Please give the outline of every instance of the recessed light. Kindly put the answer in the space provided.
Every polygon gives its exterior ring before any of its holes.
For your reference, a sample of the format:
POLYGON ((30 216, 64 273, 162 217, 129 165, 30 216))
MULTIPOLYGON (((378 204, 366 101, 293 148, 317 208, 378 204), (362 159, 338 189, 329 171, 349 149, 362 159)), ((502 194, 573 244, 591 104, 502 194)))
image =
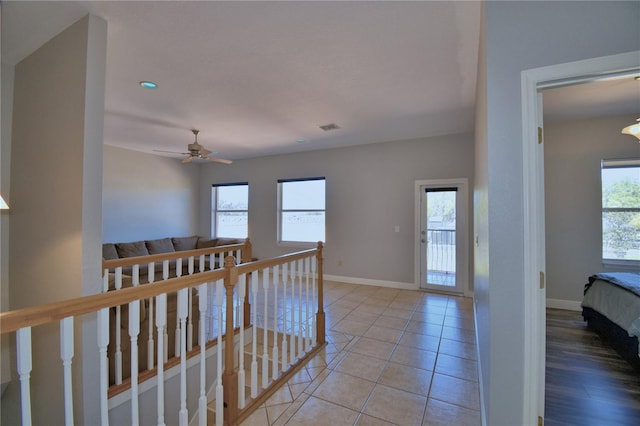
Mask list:
POLYGON ((141 87, 149 89, 155 89, 158 87, 157 83, 150 81, 140 81, 139 83, 141 87))

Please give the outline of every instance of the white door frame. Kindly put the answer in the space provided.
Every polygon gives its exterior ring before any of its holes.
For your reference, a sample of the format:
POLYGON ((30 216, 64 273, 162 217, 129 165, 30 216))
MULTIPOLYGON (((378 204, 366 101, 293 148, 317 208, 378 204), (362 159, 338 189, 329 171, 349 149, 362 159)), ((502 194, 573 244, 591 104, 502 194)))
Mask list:
POLYGON ((545 269, 544 216, 544 186, 543 145, 538 144, 538 125, 540 112, 538 108, 538 90, 597 79, 610 74, 627 73, 640 69, 640 50, 621 54, 527 70, 521 73, 523 168, 524 237, 524 374, 524 395, 523 424, 536 424, 538 416, 544 416, 545 368, 545 313, 546 307, 545 290, 541 283, 545 269))
POLYGON ((421 289, 421 215, 421 202, 422 194, 421 187, 426 186, 457 187, 460 194, 461 202, 459 208, 456 212, 457 220, 457 227, 460 226, 460 238, 456 238, 457 247, 456 252, 462 253, 461 259, 456 259, 456 280, 462 283, 463 296, 469 297, 469 215, 469 199, 468 178, 458 178, 456 179, 416 180, 414 184, 415 208, 414 216, 415 220, 414 230, 415 240, 414 275, 414 281, 417 289, 421 289))

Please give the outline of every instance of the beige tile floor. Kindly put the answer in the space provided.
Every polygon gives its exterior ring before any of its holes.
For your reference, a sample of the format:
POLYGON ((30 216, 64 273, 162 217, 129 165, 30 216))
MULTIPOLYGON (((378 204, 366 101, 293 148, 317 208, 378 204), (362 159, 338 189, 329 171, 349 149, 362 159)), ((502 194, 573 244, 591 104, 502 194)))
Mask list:
POLYGON ((478 375, 472 299, 396 289, 325 282, 325 305, 327 324, 327 346, 246 420, 242 425, 480 425, 478 375))

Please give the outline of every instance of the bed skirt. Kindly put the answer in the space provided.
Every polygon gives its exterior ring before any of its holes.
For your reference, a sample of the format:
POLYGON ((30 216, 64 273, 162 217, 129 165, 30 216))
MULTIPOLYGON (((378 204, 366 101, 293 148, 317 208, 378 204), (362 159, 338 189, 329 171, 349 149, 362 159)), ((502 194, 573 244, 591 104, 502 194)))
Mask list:
POLYGON ((589 327, 593 329, 609 344, 618 352, 620 356, 630 364, 638 371, 640 371, 639 344, 637 336, 630 337, 626 331, 595 310, 587 307, 582 307, 582 315, 584 319, 588 323, 589 327))

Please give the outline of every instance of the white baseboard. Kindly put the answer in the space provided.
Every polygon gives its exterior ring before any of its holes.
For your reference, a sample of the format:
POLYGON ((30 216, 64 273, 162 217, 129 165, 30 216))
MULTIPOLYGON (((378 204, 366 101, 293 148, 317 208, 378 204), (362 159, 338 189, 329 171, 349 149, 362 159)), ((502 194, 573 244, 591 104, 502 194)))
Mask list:
POLYGON ((560 309, 574 311, 581 311, 582 309, 580 301, 565 300, 557 299, 552 299, 546 298, 546 307, 549 308, 560 309))
POLYGON ((419 290, 419 287, 414 283, 408 283, 391 281, 368 279, 364 278, 352 277, 339 276, 323 274, 323 279, 327 281, 332 281, 351 284, 355 284, 375 286, 409 290, 419 290))

